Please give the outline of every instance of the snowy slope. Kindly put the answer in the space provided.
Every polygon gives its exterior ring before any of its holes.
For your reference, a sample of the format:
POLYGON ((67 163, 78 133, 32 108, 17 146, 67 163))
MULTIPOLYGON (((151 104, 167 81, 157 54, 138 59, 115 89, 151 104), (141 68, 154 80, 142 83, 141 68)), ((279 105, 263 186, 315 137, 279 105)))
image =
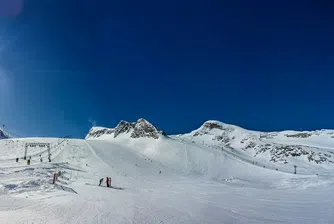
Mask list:
MULTIPOLYGON (((168 136, 148 122, 141 119, 136 122, 124 122, 113 129, 93 127, 85 140, 75 139, 35 138, 0 140, 0 220, 4 223, 167 223, 314 223, 334 223, 334 216, 332 212, 334 206, 333 197, 334 176, 330 174, 331 164, 299 161, 297 174, 293 174, 292 159, 288 164, 274 163, 264 156, 268 151, 254 157, 255 148, 245 152, 241 147, 243 143, 230 141, 230 146, 221 145, 219 140, 212 140, 224 133, 218 128, 208 130, 201 128, 187 135, 168 136), (50 143, 52 163, 46 160, 47 153, 45 147, 28 148, 28 155, 32 157, 32 164, 28 166, 22 158, 25 144, 30 142, 50 143), (98 186, 99 179, 111 176, 113 188, 102 187, 98 186), (62 174, 52 186, 53 174, 60 170, 62 174), (199 130, 208 133, 195 135, 199 130), (19 157, 19 162, 14 161, 19 157)), ((228 126, 232 131, 224 131, 232 140, 246 138, 259 144, 268 140, 272 144, 279 144, 279 138, 263 139, 262 133, 249 131, 233 126, 228 126)))
POLYGON ((324 171, 326 170, 331 171, 334 167, 334 139, 332 135, 333 131, 325 130, 309 132, 298 132, 294 131, 274 132, 268 133, 251 131, 232 125, 225 124, 217 121, 207 121, 198 129, 188 134, 173 136, 174 139, 181 140, 192 143, 205 145, 217 149, 224 150, 246 160, 265 163, 271 166, 284 167, 297 165, 305 170, 312 170, 312 167, 324 171), (281 165, 286 163, 286 166, 281 165))
MULTIPOLYGON (((58 139, 15 139, 22 144, 34 140, 40 142, 48 142, 56 146, 52 155, 52 162, 35 163, 28 167, 22 160, 18 163, 12 161, 11 166, 1 167, 0 219, 6 223, 275 223, 279 222, 288 223, 320 223, 331 223, 334 219, 332 213, 333 203, 330 199, 333 195, 329 189, 333 186, 333 179, 328 177, 291 175, 261 168, 237 161, 232 157, 225 158, 225 167, 221 167, 231 178, 221 183, 202 178, 193 170, 205 170, 205 165, 196 168, 197 161, 202 154, 195 158, 191 157, 193 161, 192 166, 184 164, 177 166, 179 161, 172 162, 173 153, 169 154, 155 153, 155 157, 148 151, 139 151, 134 142, 125 145, 120 138, 118 142, 99 140, 91 140, 87 141, 71 139, 64 141, 57 146, 58 139), (98 187, 98 179, 111 175, 114 188, 98 187), (50 184, 54 170, 61 170, 63 175, 55 185, 50 184), (163 156, 167 156, 169 162, 164 164, 159 163, 163 156), (175 165, 175 170, 168 166, 175 165), (151 159, 144 155, 151 155, 151 159)), ((8 156, 8 144, 3 144, 0 148, 5 159, 16 157, 20 150, 13 151, 13 155, 8 156)), ((173 141, 170 146, 177 147, 178 142, 173 141)), ((170 140, 162 139, 156 141, 165 141, 166 147, 170 140)), ((37 155, 39 150, 35 149, 32 153, 37 155)), ((206 149, 190 148, 194 151, 206 149)), ((141 143, 140 147, 150 143, 141 143)), ((36 156, 32 156, 33 162, 36 156)))
POLYGON ((189 166, 196 167, 191 171, 216 179, 226 178, 219 174, 219 166, 225 163, 224 158, 227 156, 234 157, 239 161, 270 169, 292 173, 295 171, 294 165, 300 174, 327 175, 334 171, 334 138, 332 138, 334 131, 325 130, 309 132, 299 132, 291 131, 266 133, 246 130, 237 126, 227 124, 217 121, 207 121, 199 128, 187 134, 168 136, 154 132, 157 137, 153 138, 148 135, 134 138, 133 135, 134 130, 130 128, 124 129, 119 129, 123 121, 115 129, 101 128, 92 128, 86 138, 112 141, 120 145, 126 145, 151 158, 155 158, 170 167, 183 171, 189 166))

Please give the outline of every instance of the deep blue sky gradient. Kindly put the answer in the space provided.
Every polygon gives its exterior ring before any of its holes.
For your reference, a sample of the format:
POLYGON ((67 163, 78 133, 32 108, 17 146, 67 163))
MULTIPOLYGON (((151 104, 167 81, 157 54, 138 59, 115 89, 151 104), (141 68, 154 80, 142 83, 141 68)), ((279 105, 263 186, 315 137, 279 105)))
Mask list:
POLYGON ((168 133, 182 133, 195 129, 206 120, 213 119, 238 125, 248 129, 271 131, 287 129, 308 130, 334 127, 334 5, 328 1, 209 1, 155 1, 49 0, 26 0, 23 12, 17 18, 0 18, 0 48, 0 68, 6 88, 0 84, 0 120, 11 131, 23 136, 56 136, 71 135, 83 138, 91 126, 90 120, 94 120, 100 126, 114 127, 121 119, 134 121, 142 116, 168 133))

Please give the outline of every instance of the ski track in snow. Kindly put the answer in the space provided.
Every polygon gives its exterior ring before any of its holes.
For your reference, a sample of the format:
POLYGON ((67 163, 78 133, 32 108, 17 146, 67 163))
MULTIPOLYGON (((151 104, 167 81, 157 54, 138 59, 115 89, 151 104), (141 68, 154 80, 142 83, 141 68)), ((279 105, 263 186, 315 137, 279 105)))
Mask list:
POLYGON ((234 157, 234 153, 211 149, 191 144, 176 143, 168 139, 155 142, 162 148, 152 151, 151 142, 139 141, 133 143, 115 142, 99 140, 83 140, 69 139, 58 145, 59 139, 43 138, 28 139, 0 140, 0 223, 35 223, 85 223, 89 224, 116 223, 150 223, 154 224, 181 223, 299 223, 334 223, 333 176, 297 175, 268 169, 252 164, 251 158, 234 157), (30 167, 21 158, 17 164, 14 159, 23 155, 25 142, 50 142, 52 146, 52 162, 39 162, 40 154, 46 159, 46 149, 32 149, 27 153, 33 157, 30 167), (104 178, 103 186, 107 176, 111 176, 113 188, 101 187, 97 186, 100 178, 104 178), (53 174, 56 170, 61 171, 62 175, 56 185, 51 185, 53 174))

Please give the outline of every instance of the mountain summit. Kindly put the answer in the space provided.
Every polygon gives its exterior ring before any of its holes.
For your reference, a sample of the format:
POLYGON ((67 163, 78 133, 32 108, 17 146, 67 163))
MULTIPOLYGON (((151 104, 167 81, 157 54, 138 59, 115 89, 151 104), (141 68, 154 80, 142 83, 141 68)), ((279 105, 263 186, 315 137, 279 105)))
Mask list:
POLYGON ((265 156, 268 160, 274 163, 282 163, 287 164, 293 158, 299 158, 305 161, 312 162, 318 164, 323 163, 330 164, 334 163, 333 159, 334 155, 332 146, 334 143, 334 130, 298 131, 264 132, 262 132, 247 130, 237 126, 223 123, 218 121, 211 120, 206 122, 199 128, 189 133, 174 136, 178 139, 189 142, 202 145, 216 149, 239 154, 243 154, 255 158, 265 156))
POLYGON ((118 125, 114 128, 92 127, 86 137, 86 139, 99 138, 103 136, 104 137, 110 136, 114 138, 125 135, 132 138, 148 138, 157 139, 162 135, 166 135, 165 133, 157 128, 149 122, 143 118, 139 118, 136 122, 120 121, 118 125))
POLYGON ((0 130, 0 139, 7 139, 11 137, 1 129, 0 130))
MULTIPOLYGON (((173 135, 167 136, 171 139, 187 144, 193 144, 202 147, 213 150, 223 151, 234 156, 243 157, 244 160, 252 158, 253 162, 266 160, 272 164, 289 164, 298 160, 309 163, 324 164, 334 164, 334 152, 332 147, 334 144, 334 130, 301 131, 260 132, 249 130, 233 125, 214 120, 205 121, 198 129, 185 134, 173 135)), ((158 139, 165 134, 143 118, 133 122, 122 121, 114 128, 92 127, 85 139, 113 139, 117 138, 138 139, 144 138, 154 140, 158 139)), ((149 144, 156 144, 153 141, 149 144)))

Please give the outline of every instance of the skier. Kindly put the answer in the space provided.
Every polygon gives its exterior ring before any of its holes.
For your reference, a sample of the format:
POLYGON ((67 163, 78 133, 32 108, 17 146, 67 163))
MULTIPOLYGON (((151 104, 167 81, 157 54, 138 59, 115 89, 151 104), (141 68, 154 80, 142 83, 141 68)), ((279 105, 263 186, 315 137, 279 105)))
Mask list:
POLYGON ((43 160, 44 159, 40 158, 40 162, 43 162, 43 160))
POLYGON ((20 161, 19 160, 19 158, 16 158, 16 162, 20 161))
POLYGON ((99 185, 100 187, 103 181, 103 178, 101 178, 100 181, 99 185))
POLYGON ((108 188, 109 186, 109 177, 106 177, 106 182, 108 188))
POLYGON ((109 177, 109 187, 111 187, 111 177, 109 177))

